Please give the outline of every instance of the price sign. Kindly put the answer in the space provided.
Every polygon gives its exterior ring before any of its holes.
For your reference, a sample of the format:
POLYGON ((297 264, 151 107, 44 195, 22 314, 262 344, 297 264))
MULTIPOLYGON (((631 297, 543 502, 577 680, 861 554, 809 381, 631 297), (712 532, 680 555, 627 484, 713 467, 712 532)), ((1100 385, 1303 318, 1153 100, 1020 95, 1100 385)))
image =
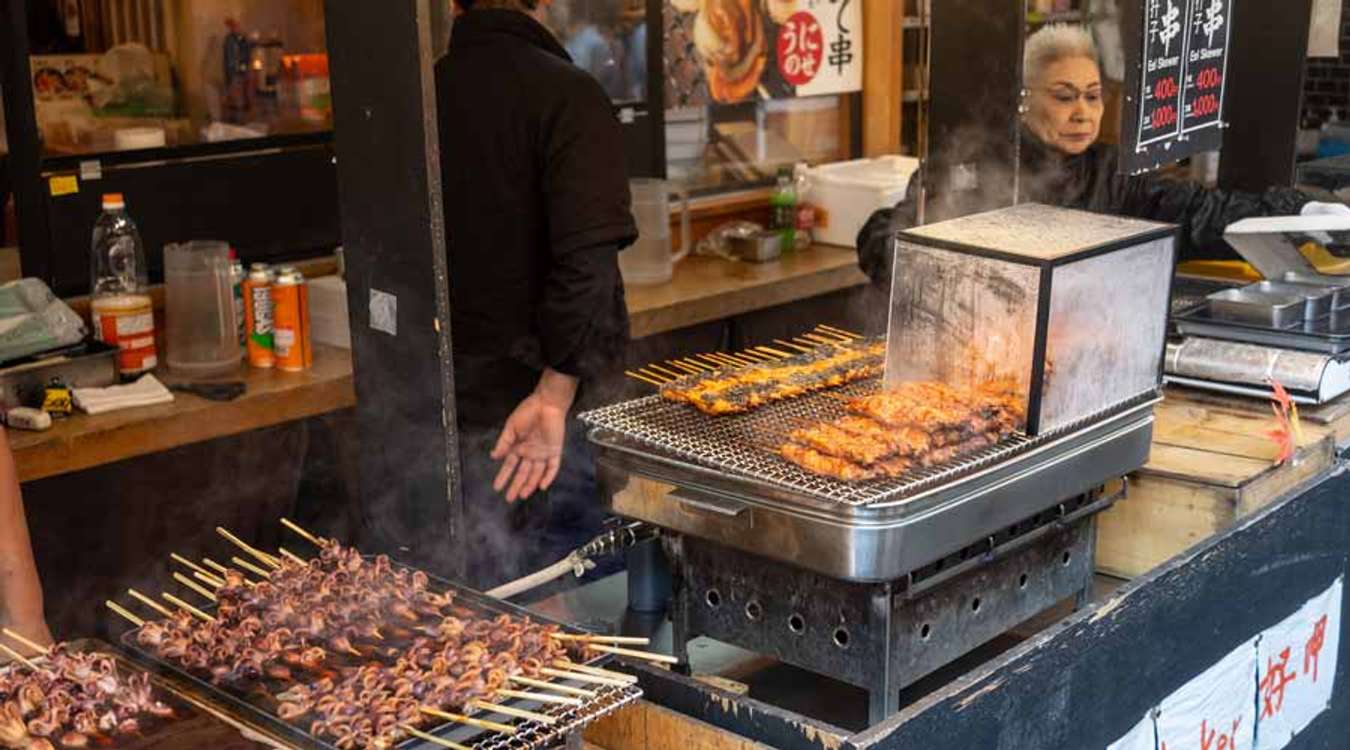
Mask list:
POLYGON ((1121 162, 1123 171, 1134 173, 1149 170, 1198 152, 1217 148, 1222 144, 1223 102, 1234 0, 1138 0, 1140 13, 1132 20, 1141 43, 1131 55, 1127 78, 1127 113, 1121 162))
POLYGON ((1186 61, 1186 88, 1183 103, 1183 132, 1187 133, 1219 125, 1226 70, 1231 9, 1229 0, 1195 0, 1191 5, 1186 61))
POLYGON ((1137 142, 1141 147, 1176 137, 1180 130, 1179 96, 1184 75, 1185 18, 1181 0, 1145 0, 1145 38, 1143 62, 1143 85, 1137 142))

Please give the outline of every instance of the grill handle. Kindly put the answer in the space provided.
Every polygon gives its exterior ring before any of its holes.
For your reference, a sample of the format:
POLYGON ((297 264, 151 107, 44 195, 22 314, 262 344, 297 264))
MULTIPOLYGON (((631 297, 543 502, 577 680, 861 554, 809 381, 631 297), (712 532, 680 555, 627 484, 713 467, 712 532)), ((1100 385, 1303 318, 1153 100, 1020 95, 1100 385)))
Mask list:
POLYGON ((667 494, 668 498, 691 510, 731 518, 737 518, 750 509, 748 505, 732 500, 705 496, 697 497, 690 497, 675 489, 667 494))

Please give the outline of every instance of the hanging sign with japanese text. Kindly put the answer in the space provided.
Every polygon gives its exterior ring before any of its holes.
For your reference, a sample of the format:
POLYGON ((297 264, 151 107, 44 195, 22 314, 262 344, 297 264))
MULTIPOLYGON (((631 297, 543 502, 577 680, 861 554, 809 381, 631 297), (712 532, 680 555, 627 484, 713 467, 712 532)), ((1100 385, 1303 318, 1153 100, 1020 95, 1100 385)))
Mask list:
POLYGON ((863 69, 863 33, 862 0, 665 0, 667 105, 671 107, 838 94, 861 91, 863 69))
POLYGON ((1329 708, 1339 659, 1339 642, 1344 582, 1343 576, 1289 617, 1236 648, 1220 661, 1168 696, 1121 739, 1108 746, 1107 750, 1283 750, 1318 716, 1329 708))
POLYGON ((1218 148, 1222 143, 1224 93, 1235 0, 1139 0, 1141 12, 1132 22, 1136 24, 1140 46, 1126 45, 1131 58, 1127 73, 1127 112, 1121 164, 1125 172, 1140 172, 1204 151, 1218 148))

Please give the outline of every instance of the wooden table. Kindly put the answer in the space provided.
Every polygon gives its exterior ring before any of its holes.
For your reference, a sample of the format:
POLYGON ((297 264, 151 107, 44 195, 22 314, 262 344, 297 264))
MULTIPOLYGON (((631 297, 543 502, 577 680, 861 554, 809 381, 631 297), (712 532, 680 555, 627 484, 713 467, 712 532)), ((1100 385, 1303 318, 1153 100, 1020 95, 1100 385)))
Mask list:
POLYGON ((770 263, 732 262, 716 258, 692 257, 677 264, 674 277, 670 283, 649 286, 633 285, 626 288, 633 338, 640 338, 772 307, 865 284, 868 278, 858 269, 857 252, 851 248, 817 245, 770 263))
MULTIPOLYGON (((38 433, 10 430, 9 435, 21 483, 171 449, 187 444, 219 438, 355 406, 350 351, 324 346, 315 346, 314 368, 300 374, 241 367, 240 375, 248 391, 236 401, 220 403, 176 392, 174 403, 138 408, 94 416, 79 414, 57 422, 50 431, 38 433)), ((167 383, 172 381, 172 375, 160 376, 167 383)))
POLYGON ((1126 578, 1142 575, 1177 554, 1326 475, 1334 467, 1337 436, 1350 430, 1350 417, 1326 423, 1303 419, 1303 441, 1293 460, 1276 465, 1278 448, 1270 433, 1278 427, 1267 401, 1252 399, 1216 399, 1203 392, 1173 387, 1167 389, 1165 402, 1158 407, 1150 462, 1130 477, 1130 496, 1099 517, 1097 562, 1099 571, 1126 578))
MULTIPOLYGON (((59 422, 46 433, 9 432, 21 481, 36 480, 348 408, 355 404, 350 351, 321 346, 315 349, 315 367, 304 374, 241 367, 241 376, 247 385, 247 393, 235 402, 217 403, 186 394, 175 394, 175 403, 92 416, 80 414, 59 422)), ((755 264, 695 257, 678 264, 674 278, 669 284, 630 288, 627 292, 634 337, 650 336, 703 322, 717 320, 863 284, 867 279, 858 269, 853 249, 816 246, 771 263, 755 264)), ((319 259, 308 267, 320 271, 326 262, 319 259)), ((169 374, 160 378, 171 383, 169 374)))

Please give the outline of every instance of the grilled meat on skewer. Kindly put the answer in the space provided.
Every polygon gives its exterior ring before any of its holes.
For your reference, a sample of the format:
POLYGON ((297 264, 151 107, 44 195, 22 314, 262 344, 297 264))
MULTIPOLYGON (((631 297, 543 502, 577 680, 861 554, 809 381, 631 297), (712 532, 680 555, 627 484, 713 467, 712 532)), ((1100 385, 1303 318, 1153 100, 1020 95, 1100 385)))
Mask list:
POLYGON ((823 345, 815 351, 777 361, 735 368, 720 368, 712 372, 688 376, 662 387, 661 394, 666 400, 687 403, 708 414, 717 415, 743 413, 772 402, 796 398, 809 393, 843 385, 879 375, 884 367, 885 342, 823 345))

